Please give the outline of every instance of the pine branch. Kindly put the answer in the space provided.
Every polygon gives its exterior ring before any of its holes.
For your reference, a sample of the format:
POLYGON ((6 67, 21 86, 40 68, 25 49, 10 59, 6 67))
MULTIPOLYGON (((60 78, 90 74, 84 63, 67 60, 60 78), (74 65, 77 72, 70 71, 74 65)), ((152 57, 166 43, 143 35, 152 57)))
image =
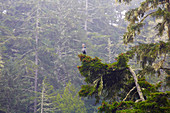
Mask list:
POLYGON ((33 51, 33 49, 30 49, 30 50, 24 53, 19 59, 22 60, 25 56, 33 51))

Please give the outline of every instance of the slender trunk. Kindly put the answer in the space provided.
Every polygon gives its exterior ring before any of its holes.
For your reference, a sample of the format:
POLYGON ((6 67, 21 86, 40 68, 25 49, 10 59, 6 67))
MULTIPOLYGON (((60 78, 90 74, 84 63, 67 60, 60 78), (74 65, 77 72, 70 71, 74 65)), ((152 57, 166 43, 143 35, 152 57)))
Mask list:
POLYGON ((129 67, 129 69, 131 73, 133 76, 137 90, 138 93, 141 100, 144 101, 145 101, 144 97, 139 84, 138 83, 138 79, 135 73, 131 67, 129 67))
POLYGON ((44 94, 45 88, 44 87, 45 83, 44 85, 44 81, 43 79, 42 88, 43 86, 42 90, 42 94, 40 95, 42 95, 41 104, 41 113, 43 113, 43 109, 44 101, 44 94))
POLYGON ((88 0, 86 0, 85 13, 86 16, 85 21, 85 27, 84 28, 86 32, 87 30, 87 25, 88 13, 88 0))
POLYGON ((168 30, 168 36, 170 42, 170 23, 169 21, 168 30))
POLYGON ((36 42, 35 49, 35 66, 36 64, 35 71, 35 79, 34 90, 35 94, 34 105, 34 113, 38 112, 37 111, 37 92, 36 94, 37 90, 37 86, 38 74, 38 46, 39 32, 39 25, 38 27, 39 23, 39 0, 37 4, 36 20, 35 37, 36 42))
MULTIPOLYGON (((168 36, 170 42, 170 19, 168 22, 168 36)), ((167 0, 168 3, 167 8, 168 12, 170 12, 170 0, 167 0)))
POLYGON ((111 54, 111 41, 109 37, 108 40, 108 49, 107 47, 109 54, 108 58, 109 56, 109 61, 107 62, 111 63, 111 57, 112 59, 111 54))

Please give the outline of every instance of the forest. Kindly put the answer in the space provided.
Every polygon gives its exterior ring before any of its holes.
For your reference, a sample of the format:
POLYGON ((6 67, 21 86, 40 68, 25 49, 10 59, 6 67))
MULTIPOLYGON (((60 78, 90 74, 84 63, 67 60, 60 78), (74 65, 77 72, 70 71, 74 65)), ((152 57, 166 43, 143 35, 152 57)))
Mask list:
POLYGON ((0 0, 0 113, 170 113, 170 31, 170 0, 0 0), (85 47, 86 54, 82 53, 82 46, 85 47))

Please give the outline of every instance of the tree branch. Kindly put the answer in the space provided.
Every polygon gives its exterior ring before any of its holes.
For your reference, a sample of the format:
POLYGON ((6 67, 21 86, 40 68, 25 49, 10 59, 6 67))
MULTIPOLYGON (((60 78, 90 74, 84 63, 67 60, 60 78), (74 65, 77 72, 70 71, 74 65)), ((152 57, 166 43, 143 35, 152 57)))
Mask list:
POLYGON ((142 19, 139 23, 142 23, 146 18, 156 12, 152 12, 148 14, 144 17, 142 19))
POLYGON ((129 69, 131 73, 133 76, 137 90, 138 93, 141 100, 144 101, 145 101, 143 94, 140 87, 138 83, 138 79, 134 71, 130 66, 129 69))
POLYGON ((124 99, 122 100, 125 101, 130 94, 136 87, 135 85, 128 93, 124 99))

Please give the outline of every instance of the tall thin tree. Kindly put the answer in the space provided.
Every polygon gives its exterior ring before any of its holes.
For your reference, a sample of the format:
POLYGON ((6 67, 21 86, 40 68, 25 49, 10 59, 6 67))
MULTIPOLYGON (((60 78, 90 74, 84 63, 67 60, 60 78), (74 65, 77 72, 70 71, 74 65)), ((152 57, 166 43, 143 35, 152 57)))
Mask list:
POLYGON ((84 27, 85 31, 87 31, 87 27, 88 15, 88 0, 86 0, 85 11, 85 17, 86 15, 85 22, 85 29, 84 27))
POLYGON ((35 33, 35 42, 36 40, 35 47, 35 66, 36 64, 35 69, 35 75, 34 80, 35 78, 34 85, 35 96, 34 103, 34 113, 38 112, 37 111, 37 97, 36 99, 37 95, 37 92, 36 94, 37 90, 37 86, 38 74, 38 46, 39 32, 39 9, 40 5, 39 4, 39 0, 37 2, 36 20, 36 24, 35 33))

